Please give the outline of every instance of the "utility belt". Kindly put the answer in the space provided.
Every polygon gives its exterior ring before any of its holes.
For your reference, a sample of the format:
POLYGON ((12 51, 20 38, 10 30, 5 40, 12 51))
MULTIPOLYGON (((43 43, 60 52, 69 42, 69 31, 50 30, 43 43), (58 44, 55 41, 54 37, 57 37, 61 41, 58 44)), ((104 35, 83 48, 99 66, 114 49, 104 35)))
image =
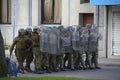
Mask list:
POLYGON ((19 48, 14 49, 17 50, 25 50, 27 49, 19 48))
POLYGON ((39 47, 39 45, 33 45, 33 47, 39 47))

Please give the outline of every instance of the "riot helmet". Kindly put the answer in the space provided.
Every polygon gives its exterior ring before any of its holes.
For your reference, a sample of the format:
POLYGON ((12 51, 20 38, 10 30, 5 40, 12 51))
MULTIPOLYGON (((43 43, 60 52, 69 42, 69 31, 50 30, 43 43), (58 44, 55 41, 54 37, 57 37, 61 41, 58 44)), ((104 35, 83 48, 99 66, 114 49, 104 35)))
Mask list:
POLYGON ((38 27, 34 27, 33 30, 34 33, 38 33, 39 35, 40 31, 40 28, 38 27))
POLYGON ((64 29, 64 26, 60 25, 59 27, 58 25, 58 30, 61 31, 64 29))
POLYGON ((26 31, 22 28, 18 30, 19 36, 24 36, 25 32, 26 31))
POLYGON ((31 28, 27 28, 26 30, 26 34, 32 34, 32 29, 31 28))
POLYGON ((90 24, 86 24, 86 27, 87 29, 91 29, 92 25, 90 24))

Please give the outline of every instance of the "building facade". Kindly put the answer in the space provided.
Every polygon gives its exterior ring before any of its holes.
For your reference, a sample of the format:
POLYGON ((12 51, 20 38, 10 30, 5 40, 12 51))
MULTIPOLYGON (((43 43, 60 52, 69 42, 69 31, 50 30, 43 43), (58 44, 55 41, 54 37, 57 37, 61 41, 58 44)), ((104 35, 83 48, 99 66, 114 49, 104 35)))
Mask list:
MULTIPOLYGON (((98 11, 97 13, 98 7, 94 6, 93 6, 89 4, 90 0, 1 0, 0 5, 0 11, 1 9, 0 18, 0 28, 4 38, 5 44, 10 45, 11 45, 12 42, 14 37, 18 34, 17 32, 19 28, 24 28, 37 26, 44 25, 62 25, 66 27, 66 26, 73 25, 79 25, 84 26, 87 24, 94 24, 98 26, 98 19, 97 21, 98 15, 98 11)), ((99 52, 101 57, 105 57, 106 56, 104 47, 105 45, 105 38, 103 35, 103 39, 99 41, 99 52)), ((102 22, 104 18, 102 17, 100 17, 99 23, 100 29, 98 30, 103 31, 104 27, 104 22, 102 22)), ((99 14, 99 16, 103 16, 104 10, 101 9, 101 11, 99 11, 103 14, 99 14)), ((99 7, 101 8, 103 7, 99 7)))
POLYGON ((104 33, 105 31, 104 36, 105 40, 104 42, 105 48, 104 46, 105 50, 105 56, 109 58, 120 58, 120 36, 119 38, 120 32, 120 0, 114 0, 110 1, 104 0, 100 1, 102 0, 90 0, 90 3, 93 5, 98 7, 98 17, 99 15, 98 20, 99 24, 97 25, 105 27, 103 29, 104 33))

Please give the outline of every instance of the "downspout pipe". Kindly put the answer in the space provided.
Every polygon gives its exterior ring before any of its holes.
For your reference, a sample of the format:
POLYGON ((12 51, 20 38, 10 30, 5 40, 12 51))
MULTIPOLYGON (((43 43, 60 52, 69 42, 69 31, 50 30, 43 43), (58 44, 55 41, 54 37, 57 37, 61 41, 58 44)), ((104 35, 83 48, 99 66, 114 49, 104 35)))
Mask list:
POLYGON ((28 19, 29 23, 28 21, 30 27, 31 25, 32 27, 32 0, 29 0, 29 15, 28 13, 29 17, 28 19))
POLYGON ((70 10, 70 0, 68 0, 68 26, 70 26, 70 15, 71 17, 70 10))
POLYGON ((97 26, 98 28, 99 24, 99 6, 97 5, 95 9, 95 24, 94 22, 95 26, 97 26))
POLYGON ((12 12, 13 18, 12 19, 13 31, 13 41, 15 37, 16 26, 17 28, 16 24, 17 26, 17 17, 18 5, 18 0, 13 0, 12 5, 13 3, 13 7, 12 10, 13 8, 12 12))

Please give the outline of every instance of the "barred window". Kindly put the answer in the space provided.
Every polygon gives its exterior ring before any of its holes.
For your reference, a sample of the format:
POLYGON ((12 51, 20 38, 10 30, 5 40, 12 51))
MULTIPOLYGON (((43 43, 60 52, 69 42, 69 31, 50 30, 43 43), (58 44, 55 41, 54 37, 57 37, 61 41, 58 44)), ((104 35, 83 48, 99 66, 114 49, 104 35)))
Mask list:
POLYGON ((11 22, 11 0, 0 0, 0 24, 10 24, 11 22))
POLYGON ((60 24, 61 22, 61 9, 62 7, 61 6, 62 0, 41 0, 42 13, 42 17, 41 21, 43 21, 40 23, 45 24, 60 24))

